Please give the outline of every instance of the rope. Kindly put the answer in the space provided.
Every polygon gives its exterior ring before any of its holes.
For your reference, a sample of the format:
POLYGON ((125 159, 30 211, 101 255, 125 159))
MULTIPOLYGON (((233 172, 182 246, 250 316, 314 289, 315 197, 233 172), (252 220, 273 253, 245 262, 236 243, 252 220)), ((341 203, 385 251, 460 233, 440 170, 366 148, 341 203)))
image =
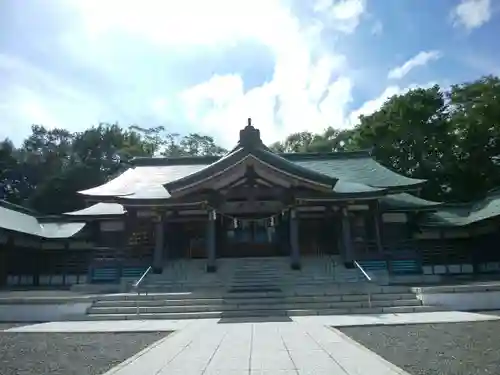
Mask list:
POLYGON ((250 222, 254 222, 271 221, 275 219, 280 217, 282 215, 287 211, 295 207, 294 205, 289 205, 282 209, 281 213, 274 214, 270 216, 255 218, 248 218, 242 219, 238 217, 230 215, 227 214, 219 211, 215 208, 209 205, 208 202, 204 202, 207 209, 211 210, 217 213, 221 216, 234 221, 234 220, 241 221, 250 222))

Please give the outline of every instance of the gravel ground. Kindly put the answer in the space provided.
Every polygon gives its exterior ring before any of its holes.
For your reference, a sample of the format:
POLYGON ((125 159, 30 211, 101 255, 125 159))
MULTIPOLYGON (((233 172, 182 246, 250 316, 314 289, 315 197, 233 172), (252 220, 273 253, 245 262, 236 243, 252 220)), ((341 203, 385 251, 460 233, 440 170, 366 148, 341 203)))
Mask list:
POLYGON ((37 324, 35 323, 6 323, 0 322, 0 331, 12 328, 24 326, 28 325, 37 324))
POLYGON ((160 339, 166 336, 166 332, 136 333, 90 333, 84 334, 76 333, 12 333, 0 332, 0 374, 5 375, 93 375, 102 374, 131 356, 160 339))
POLYGON ((413 375, 500 375, 500 321, 484 321, 479 322, 425 324, 388 326, 372 326, 336 328, 371 350, 413 375))

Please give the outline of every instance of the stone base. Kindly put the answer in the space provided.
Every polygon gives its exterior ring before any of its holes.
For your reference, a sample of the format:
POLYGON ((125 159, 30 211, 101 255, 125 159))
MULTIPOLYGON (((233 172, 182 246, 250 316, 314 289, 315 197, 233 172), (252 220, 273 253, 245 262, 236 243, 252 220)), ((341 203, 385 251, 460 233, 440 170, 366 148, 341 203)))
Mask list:
POLYGON ((206 270, 207 273, 214 273, 218 270, 217 269, 216 265, 207 265, 206 270))
POLYGON ((291 265, 291 269, 294 270, 300 270, 301 268, 301 264, 299 263, 292 263, 291 265))

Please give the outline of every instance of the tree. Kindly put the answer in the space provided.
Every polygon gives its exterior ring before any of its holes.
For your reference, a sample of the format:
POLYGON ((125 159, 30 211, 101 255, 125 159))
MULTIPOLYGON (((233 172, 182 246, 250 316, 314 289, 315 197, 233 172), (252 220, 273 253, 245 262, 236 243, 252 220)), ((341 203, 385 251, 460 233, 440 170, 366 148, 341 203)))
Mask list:
POLYGON ((82 132, 71 133, 63 129, 48 129, 39 125, 32 126, 32 132, 17 150, 8 139, 0 143, 0 197, 15 203, 22 203, 42 213, 55 214, 79 209, 84 206, 84 198, 78 192, 104 183, 126 169, 133 157, 151 157, 156 155, 175 156, 220 155, 226 151, 215 144, 213 138, 195 133, 182 137, 177 134, 167 132, 164 127, 144 128, 135 125, 125 129, 118 124, 101 123, 82 132))
POLYGON ((448 95, 450 123, 453 123, 454 139, 455 145, 453 149, 455 156, 455 162, 449 166, 450 179, 455 195, 462 200, 478 199, 483 197, 488 190, 500 186, 500 169, 498 163, 498 157, 500 153, 500 78, 491 76, 487 76, 475 81, 452 86, 448 95))
POLYGON ((9 139, 4 139, 0 144, 0 199, 6 200, 17 204, 21 203, 21 198, 23 194, 23 185, 24 179, 18 167, 18 162, 16 156, 16 150, 13 144, 9 139))
POLYGON ((421 192, 424 197, 437 200, 468 201, 484 197, 488 190, 499 186, 500 180, 499 165, 495 162, 500 154, 500 80, 496 77, 484 77, 475 81, 453 86, 448 90, 443 90, 438 86, 426 89, 421 88, 412 90, 405 94, 392 97, 376 112, 368 116, 361 116, 359 125, 355 130, 353 141, 354 147, 363 148, 373 147, 374 156, 381 163, 396 171, 405 175, 429 180, 421 192))

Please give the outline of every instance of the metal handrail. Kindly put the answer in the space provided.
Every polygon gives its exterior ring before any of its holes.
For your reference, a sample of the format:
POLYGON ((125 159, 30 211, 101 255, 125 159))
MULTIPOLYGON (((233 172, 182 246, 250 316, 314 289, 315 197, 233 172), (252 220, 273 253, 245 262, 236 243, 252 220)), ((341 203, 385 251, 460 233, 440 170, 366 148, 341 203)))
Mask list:
MULTIPOLYGON (((372 283, 373 281, 373 280, 363 268, 355 259, 353 262, 355 266, 359 269, 368 282, 372 283)), ((369 307, 370 309, 372 306, 371 290, 369 288, 367 293, 368 297, 368 301, 369 307)))
POLYGON ((133 285, 134 288, 138 288, 142 282, 143 280, 151 270, 152 268, 152 266, 149 266, 146 270, 142 275, 133 285))
POLYGON ((140 314, 139 301, 140 292, 140 288, 139 288, 141 284, 145 278, 149 273, 152 269, 152 266, 149 266, 139 279, 133 284, 133 288, 135 289, 137 293, 136 306, 136 314, 138 315, 140 314))
POLYGON ((360 264, 355 260, 353 262, 359 270, 360 270, 367 280, 371 282, 372 280, 372 279, 366 272, 360 264))

